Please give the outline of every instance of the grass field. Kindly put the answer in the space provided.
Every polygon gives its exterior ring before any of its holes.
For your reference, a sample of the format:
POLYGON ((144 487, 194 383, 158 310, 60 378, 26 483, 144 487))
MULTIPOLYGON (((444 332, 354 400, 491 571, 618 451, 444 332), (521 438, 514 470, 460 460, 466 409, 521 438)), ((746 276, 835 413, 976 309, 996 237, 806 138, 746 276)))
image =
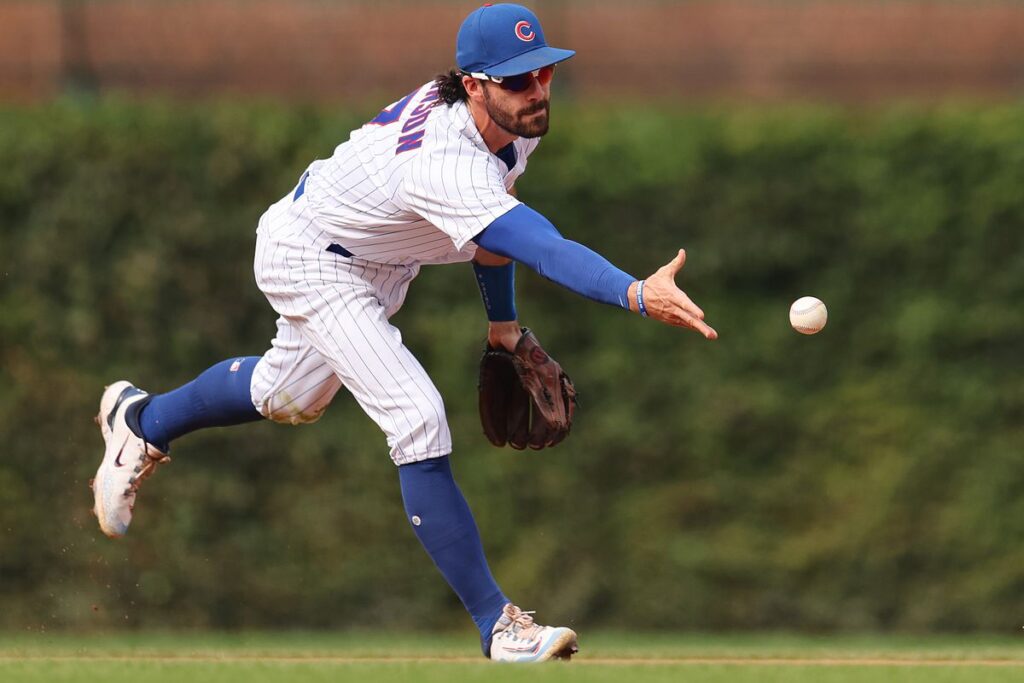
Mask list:
POLYGON ((234 634, 78 636, 45 634, 0 634, 0 679, 3 683, 42 682, 160 683, 173 682, 259 683, 349 681, 395 682, 506 681, 601 681, 713 683, 759 681, 842 683, 883 681, 935 683, 958 682, 996 683, 1024 681, 1024 637, 841 637, 813 638, 772 634, 734 636, 585 634, 581 639, 581 653, 569 663, 559 662, 527 667, 492 664, 483 659, 466 636, 429 637, 416 635, 260 633, 234 634))

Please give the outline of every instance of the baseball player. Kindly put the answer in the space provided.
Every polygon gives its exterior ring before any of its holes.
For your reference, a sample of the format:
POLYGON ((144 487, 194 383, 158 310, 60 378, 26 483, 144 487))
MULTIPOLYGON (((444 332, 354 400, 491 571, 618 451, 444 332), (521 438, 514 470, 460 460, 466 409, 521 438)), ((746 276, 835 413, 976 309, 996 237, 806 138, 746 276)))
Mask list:
POLYGON ((356 131, 325 160, 313 161, 290 191, 263 214, 258 223, 254 269, 257 284, 279 316, 272 346, 260 357, 235 357, 214 365, 185 386, 154 396, 122 380, 105 388, 97 420, 107 447, 93 483, 95 511, 102 531, 113 538, 127 533, 141 482, 167 460, 172 440, 198 429, 266 419, 293 425, 315 422, 343 386, 384 432, 398 473, 406 513, 415 534, 478 626, 485 655, 496 661, 540 661, 571 656, 577 649, 577 636, 570 628, 542 626, 505 596, 489 571, 474 518, 453 478, 449 460, 452 444, 441 395, 388 319, 399 309, 421 265, 472 261, 488 317, 488 351, 481 372, 481 414, 488 437, 495 443, 538 448, 555 444, 569 431, 574 404, 572 384, 517 319, 514 301, 515 261, 583 296, 716 338, 699 308, 675 285, 674 276, 684 264, 683 250, 646 280, 634 278, 581 244, 564 238, 548 220, 515 197, 514 184, 548 128, 550 88, 556 66, 575 52, 548 46, 538 18, 524 6, 497 3, 472 11, 456 36, 457 68, 411 91, 356 131), (515 385, 507 391, 484 387, 503 382, 515 385))

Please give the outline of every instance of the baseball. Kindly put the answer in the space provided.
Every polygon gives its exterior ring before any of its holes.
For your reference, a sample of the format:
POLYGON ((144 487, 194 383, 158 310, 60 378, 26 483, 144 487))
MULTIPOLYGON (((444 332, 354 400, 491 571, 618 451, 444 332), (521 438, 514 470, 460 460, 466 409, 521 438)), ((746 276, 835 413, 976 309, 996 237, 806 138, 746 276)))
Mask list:
POLYGON ((826 326, 827 316, 827 308, 821 300, 811 296, 804 296, 795 301, 791 306, 789 316, 792 327, 797 331, 803 334, 809 335, 817 333, 826 326))

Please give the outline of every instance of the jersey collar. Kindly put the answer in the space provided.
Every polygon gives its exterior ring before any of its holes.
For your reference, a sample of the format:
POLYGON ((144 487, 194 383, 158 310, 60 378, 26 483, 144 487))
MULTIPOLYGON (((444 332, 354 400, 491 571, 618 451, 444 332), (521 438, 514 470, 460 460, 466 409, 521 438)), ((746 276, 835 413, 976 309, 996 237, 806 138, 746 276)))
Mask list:
POLYGON ((452 105, 450 116, 457 130, 459 130, 472 140, 477 146, 489 152, 485 142, 473 119, 467 102, 459 101, 452 105))

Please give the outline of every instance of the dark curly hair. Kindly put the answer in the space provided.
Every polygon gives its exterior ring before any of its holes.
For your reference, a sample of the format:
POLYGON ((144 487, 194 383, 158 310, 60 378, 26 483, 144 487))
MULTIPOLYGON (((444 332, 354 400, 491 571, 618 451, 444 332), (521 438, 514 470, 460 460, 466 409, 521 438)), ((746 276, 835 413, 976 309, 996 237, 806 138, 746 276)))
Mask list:
POLYGON ((455 69, 451 69, 446 73, 437 75, 435 79, 438 89, 440 99, 449 105, 459 102, 468 100, 468 95, 462 82, 463 72, 455 69))

